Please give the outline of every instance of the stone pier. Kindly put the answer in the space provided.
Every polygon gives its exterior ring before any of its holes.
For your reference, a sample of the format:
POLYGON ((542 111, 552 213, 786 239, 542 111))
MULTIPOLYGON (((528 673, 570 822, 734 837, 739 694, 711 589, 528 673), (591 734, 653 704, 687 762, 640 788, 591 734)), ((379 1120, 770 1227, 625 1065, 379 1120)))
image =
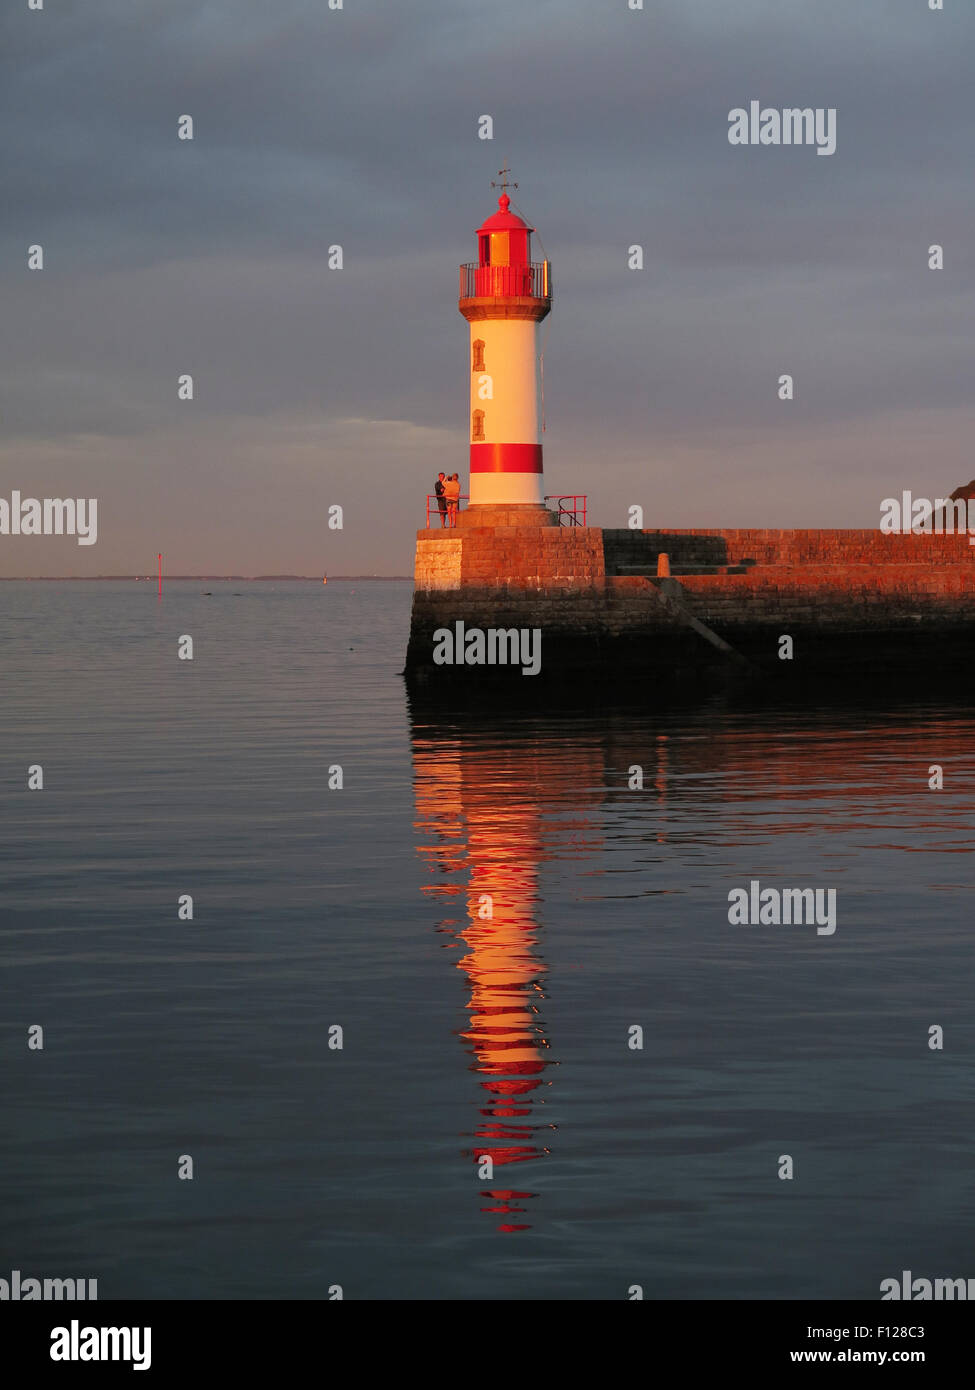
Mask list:
POLYGON ((502 687, 514 695, 555 688, 612 694, 623 686, 649 688, 672 681, 740 681, 746 671, 757 684, 854 688, 894 681, 917 683, 921 691, 949 686, 975 692, 975 552, 966 535, 884 535, 877 530, 662 529, 637 531, 559 526, 557 515, 540 508, 470 508, 454 530, 429 529, 417 532, 415 590, 405 675, 414 686, 445 689, 502 687), (461 622, 470 629, 536 629, 541 633, 542 661, 539 676, 523 676, 518 665, 438 664, 434 659, 437 632, 461 622), (670 579, 658 578, 658 556, 669 556, 670 579), (784 660, 782 637, 791 639, 792 657, 784 660))

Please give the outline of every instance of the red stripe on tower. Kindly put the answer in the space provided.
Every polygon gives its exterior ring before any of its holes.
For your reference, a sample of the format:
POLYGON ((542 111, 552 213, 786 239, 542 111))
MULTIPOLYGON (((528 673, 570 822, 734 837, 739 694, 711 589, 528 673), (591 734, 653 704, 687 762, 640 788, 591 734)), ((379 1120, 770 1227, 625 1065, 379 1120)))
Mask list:
POLYGON ((541 474, 543 470, 542 461, 542 447, 538 444, 506 443, 502 444, 478 443, 470 446, 470 473, 526 473, 541 474))

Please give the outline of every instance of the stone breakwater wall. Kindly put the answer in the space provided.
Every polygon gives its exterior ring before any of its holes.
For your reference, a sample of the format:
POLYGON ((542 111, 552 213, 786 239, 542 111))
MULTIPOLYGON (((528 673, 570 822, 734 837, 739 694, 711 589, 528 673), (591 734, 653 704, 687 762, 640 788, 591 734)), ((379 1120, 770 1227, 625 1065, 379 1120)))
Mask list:
POLYGON ((884 535, 877 530, 681 529, 636 531, 570 527, 471 525, 460 530, 418 532, 414 598, 406 675, 421 682, 537 682, 512 666, 438 665, 433 660, 436 632, 462 621, 466 628, 532 628, 542 632, 542 684, 570 680, 607 687, 626 676, 660 680, 703 673, 719 676, 735 663, 688 621, 693 618, 728 645, 763 679, 860 684, 866 679, 928 678, 934 688, 944 676, 975 683, 975 549, 964 535, 884 535), (658 554, 668 554, 674 580, 656 579, 658 554), (792 639, 793 657, 781 659, 781 637, 792 639))
POLYGON ((683 556, 725 556, 716 562, 738 564, 749 561, 759 564, 802 565, 818 562, 831 565, 910 563, 926 565, 937 564, 969 566, 975 574, 975 547, 969 545, 966 535, 885 535, 878 529, 746 529, 677 529, 666 531, 603 530, 604 544, 610 559, 628 546, 647 551, 669 549, 672 562, 679 562, 683 556))

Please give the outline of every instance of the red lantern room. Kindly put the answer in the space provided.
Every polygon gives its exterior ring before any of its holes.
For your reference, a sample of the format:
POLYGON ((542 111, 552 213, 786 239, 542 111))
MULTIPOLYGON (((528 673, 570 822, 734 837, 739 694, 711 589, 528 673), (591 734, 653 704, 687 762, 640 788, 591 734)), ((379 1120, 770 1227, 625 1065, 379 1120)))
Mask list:
POLYGON ((519 216, 510 210, 510 199, 505 190, 509 185, 505 164, 497 210, 477 229, 478 260, 461 267, 461 313, 465 301, 489 299, 528 299, 547 302, 536 306, 537 317, 544 317, 550 307, 551 297, 550 271, 547 261, 533 265, 531 257, 531 237, 534 230, 519 216))
POLYGON ((523 266, 530 263, 530 238, 533 230, 518 216, 510 212, 510 200, 506 193, 499 197, 499 210, 487 219, 477 231, 479 258, 479 266, 523 266))

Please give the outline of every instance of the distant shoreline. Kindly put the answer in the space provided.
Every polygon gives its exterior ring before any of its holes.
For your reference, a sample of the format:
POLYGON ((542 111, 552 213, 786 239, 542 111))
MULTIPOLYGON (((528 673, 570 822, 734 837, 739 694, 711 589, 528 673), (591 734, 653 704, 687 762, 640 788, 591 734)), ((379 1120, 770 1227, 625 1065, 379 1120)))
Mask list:
MULTIPOLYGON (((251 576, 235 575, 175 575, 163 574, 163 582, 204 580, 208 582, 257 582, 284 581, 322 583, 322 577, 284 574, 251 576)), ((83 581, 87 582, 122 581, 158 583, 158 575, 121 575, 69 576, 0 576, 0 582, 60 582, 83 581)), ((412 580, 413 575, 336 575, 328 577, 330 581, 383 582, 412 580)))

